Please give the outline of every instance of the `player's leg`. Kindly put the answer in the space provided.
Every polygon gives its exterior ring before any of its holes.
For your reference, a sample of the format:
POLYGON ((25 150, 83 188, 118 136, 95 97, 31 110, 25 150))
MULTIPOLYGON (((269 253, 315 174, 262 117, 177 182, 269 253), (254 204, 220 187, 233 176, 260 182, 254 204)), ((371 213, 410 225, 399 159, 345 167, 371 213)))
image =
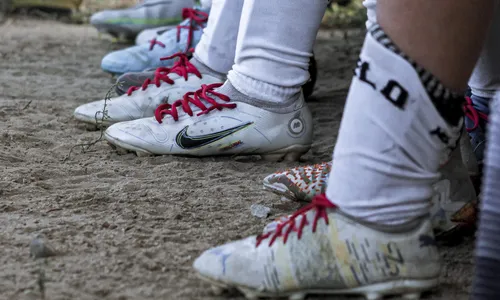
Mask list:
POLYGON ((379 2, 378 12, 380 25, 372 27, 367 35, 349 94, 334 155, 335 166, 330 175, 326 196, 316 197, 310 206, 301 210, 275 229, 262 235, 230 243, 207 251, 195 261, 194 266, 208 281, 223 287, 236 287, 249 296, 292 295, 297 298, 313 292, 344 293, 361 293, 372 299, 378 299, 387 294, 405 294, 409 298, 418 298, 421 292, 438 285, 439 259, 428 215, 433 182, 439 177, 438 170, 442 157, 447 157, 458 141, 463 120, 461 95, 480 52, 493 10, 493 1, 458 2, 454 0, 430 1, 384 0, 379 2), (472 24, 462 24, 465 18, 469 19, 474 18, 472 24))
MULTIPOLYGON (((440 169, 441 177, 433 186, 434 194, 432 198, 432 207, 430 212, 435 234, 444 234, 454 230, 464 222, 468 221, 472 222, 476 219, 475 212, 476 195, 474 187, 469 177, 468 171, 462 162, 461 153, 461 147, 457 147, 446 164, 442 165, 440 169)), ((325 192, 331 168, 335 166, 334 162, 326 162, 321 164, 299 167, 275 173, 266 177, 264 181, 264 189, 294 200, 310 202, 314 196, 325 192)), ((377 0, 366 0, 362 3, 367 9, 367 29, 377 23, 376 10, 377 0)), ((468 139, 465 134, 460 141, 464 144, 468 143, 468 139)), ((274 221, 270 226, 275 226, 274 221)), ((284 219, 280 218, 280 222, 284 219)))
POLYGON ((230 84, 243 94, 258 99, 274 102, 286 102, 293 96, 298 95, 302 86, 309 78, 308 68, 313 46, 320 23, 328 2, 324 0, 316 0, 308 6, 305 2, 277 1, 262 1, 246 0, 238 37, 238 43, 236 51, 236 61, 228 76, 230 84), (309 19, 298 22, 298 19, 305 18, 306 14, 309 19))
POLYGON ((439 166, 445 150, 453 148, 460 130, 462 95, 482 47, 489 24, 488 19, 492 14, 493 1, 485 0, 477 3, 446 1, 420 1, 416 3, 410 0, 397 1, 379 0, 377 14, 380 27, 370 31, 358 70, 358 80, 355 80, 348 100, 334 154, 335 165, 329 178, 327 196, 347 213, 367 221, 389 223, 403 223, 427 214, 432 193, 432 183, 437 179, 439 166), (476 17, 485 21, 463 24, 461 16, 476 17), (374 93, 386 102, 365 101, 366 96, 374 93), (425 15, 427 21, 417 28, 414 24, 425 15), (386 60, 394 60, 390 68, 386 60), (453 7, 453 11, 443 9, 448 6, 453 7), (388 114, 396 116, 389 119, 388 114))
POLYGON ((500 271, 500 189, 499 181, 500 177, 500 105, 498 93, 496 99, 491 104, 491 116, 488 131, 488 144, 486 148, 486 153, 484 171, 484 176, 479 226, 475 256, 476 267, 471 299, 476 300, 500 299, 500 289, 498 285, 498 275, 500 271))
POLYGON ((500 41, 499 37, 500 33, 500 16, 494 18, 494 20, 482 52, 469 83, 471 90, 471 94, 466 104, 466 127, 469 134, 475 156, 480 170, 484 158, 484 154, 486 138, 486 128, 489 112, 489 104, 494 95, 495 91, 500 89, 500 41))
POLYGON ((472 106, 467 107, 468 116, 466 121, 469 128, 469 133, 472 142, 475 147, 474 151, 479 162, 485 161, 484 169, 485 179, 484 177, 480 215, 479 230, 476 248, 476 269, 471 299, 478 300, 495 299, 500 298, 500 290, 498 286, 498 275, 500 271, 500 245, 499 241, 500 231, 499 214, 500 216, 500 192, 498 183, 500 178, 500 159, 499 155, 500 137, 500 110, 498 96, 500 77, 500 59, 498 55, 500 48, 498 36, 500 28, 500 17, 497 13, 481 56, 470 81, 472 106), (486 138, 486 121, 489 121, 488 128, 488 145, 485 144, 486 138), (492 100, 495 93, 497 93, 496 100, 492 100), (486 119, 491 110, 491 118, 486 119), (483 150, 486 150, 486 156, 484 156, 483 150))
POLYGON ((204 29, 202 37, 195 49, 194 58, 192 62, 200 63, 225 77, 231 68, 234 62, 237 39, 240 21, 244 0, 236 0, 232 1, 224 0, 214 0, 211 7, 211 12, 208 21, 207 27, 204 29))

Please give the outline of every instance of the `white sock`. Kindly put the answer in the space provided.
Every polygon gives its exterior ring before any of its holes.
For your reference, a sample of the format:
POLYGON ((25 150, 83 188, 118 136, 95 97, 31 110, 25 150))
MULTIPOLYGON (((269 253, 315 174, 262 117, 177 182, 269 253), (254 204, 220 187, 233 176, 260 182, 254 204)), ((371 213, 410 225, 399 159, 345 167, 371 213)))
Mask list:
POLYGON ((377 0, 365 0, 363 1, 363 5, 367 10, 367 17, 366 26, 367 28, 371 28, 373 25, 377 24, 376 11, 377 0))
POLYGON ((495 94, 496 90, 500 90, 500 41, 499 37, 500 33, 500 14, 498 14, 500 8, 497 4, 497 12, 490 29, 489 34, 484 44, 482 52, 471 77, 469 81, 469 85, 474 95, 486 98, 492 98, 495 94))
POLYGON ((201 6, 201 7, 205 9, 210 8, 212 4, 212 0, 200 0, 201 6))
POLYGON ((302 86, 309 78, 308 67, 318 29, 328 4, 328 0, 274 0, 270 1, 252 0, 245 0, 238 36, 235 64, 228 75, 228 79, 236 89, 252 98, 275 102, 283 102, 300 92, 302 86))
POLYGON ((437 79, 425 70, 419 67, 397 49, 380 27, 374 25, 367 34, 356 73, 351 85, 333 157, 334 164, 329 179, 326 193, 328 198, 344 212, 361 220, 386 225, 404 224, 429 213, 431 198, 433 194, 432 185, 439 177, 438 167, 457 144, 463 120, 461 108, 463 97, 452 94, 440 84, 437 79))
POLYGON ((239 24, 244 0, 213 0, 207 25, 203 32, 202 38, 196 47, 194 55, 198 61, 204 64, 211 69, 219 73, 227 74, 234 63, 239 24))

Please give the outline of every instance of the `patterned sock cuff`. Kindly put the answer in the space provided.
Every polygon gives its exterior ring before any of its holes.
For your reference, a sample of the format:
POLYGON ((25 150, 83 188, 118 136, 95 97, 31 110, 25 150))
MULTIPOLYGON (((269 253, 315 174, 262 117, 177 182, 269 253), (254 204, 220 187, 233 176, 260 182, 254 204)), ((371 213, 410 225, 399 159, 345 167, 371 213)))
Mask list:
POLYGON ((459 125, 460 120, 463 116, 463 112, 462 108, 464 103, 464 95, 455 93, 446 88, 434 75, 422 67, 400 50, 397 46, 377 23, 367 30, 379 43, 388 49, 407 60, 414 68, 418 74, 422 83, 435 107, 444 120, 451 125, 455 126, 459 125))

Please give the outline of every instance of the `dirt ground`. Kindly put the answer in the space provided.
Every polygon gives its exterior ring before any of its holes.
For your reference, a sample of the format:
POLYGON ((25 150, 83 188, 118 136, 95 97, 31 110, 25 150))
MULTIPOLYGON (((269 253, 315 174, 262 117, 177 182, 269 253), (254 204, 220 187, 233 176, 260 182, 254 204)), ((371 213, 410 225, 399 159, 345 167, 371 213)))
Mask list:
MULTIPOLYGON (((209 158, 201 159, 170 157, 139 158, 133 155, 117 155, 105 142, 100 142, 83 154, 78 147, 68 159, 69 150, 78 143, 95 141, 100 133, 88 131, 72 119, 74 107, 89 101, 103 98, 112 83, 111 77, 99 69, 100 60, 107 52, 124 46, 99 39, 95 30, 87 26, 76 26, 38 20, 14 20, 0 27, 0 263, 0 299, 42 299, 40 286, 44 287, 45 299, 177 299, 244 299, 240 297, 214 297, 208 286, 197 278, 191 267, 193 260, 204 250, 212 246, 259 232, 267 222, 298 207, 298 203, 284 202, 277 197, 262 190, 261 181, 267 175, 277 170, 306 163, 315 163, 330 159, 347 90, 363 35, 350 32, 346 40, 341 32, 323 31, 318 35, 316 50, 320 73, 315 93, 310 103, 315 119, 315 141, 312 149, 300 163, 271 163, 253 159, 209 158), (58 251, 55 257, 36 261, 29 257, 29 242, 40 233, 58 251), (254 202, 272 207, 272 215, 264 220, 251 216, 250 207, 254 202)), ((473 240, 467 237, 460 245, 441 247, 444 264, 441 287, 425 299, 466 299, 471 280, 473 240)))

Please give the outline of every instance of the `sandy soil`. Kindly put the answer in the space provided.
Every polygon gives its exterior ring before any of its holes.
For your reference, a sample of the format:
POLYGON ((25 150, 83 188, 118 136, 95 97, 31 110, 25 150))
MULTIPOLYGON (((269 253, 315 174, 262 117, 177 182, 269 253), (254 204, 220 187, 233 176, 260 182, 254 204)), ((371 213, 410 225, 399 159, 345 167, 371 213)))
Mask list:
MULTIPOLYGON (((196 278, 191 265, 196 256, 211 246, 259 232, 272 218, 295 210, 299 204, 282 202, 279 198, 262 190, 261 181, 266 174, 301 163, 270 163, 254 159, 238 160, 227 158, 194 159, 170 157, 139 158, 133 155, 118 155, 104 142, 98 143, 84 154, 78 149, 68 158, 69 151, 75 144, 97 140, 100 132, 90 132, 72 119, 72 111, 77 105, 103 97, 112 82, 111 77, 100 70, 100 61, 104 54, 121 46, 99 38, 93 28, 32 20, 15 20, 0 28, 0 263, 0 299, 42 299, 38 282, 43 282, 46 299, 242 299, 212 296, 208 286, 196 278), (59 253, 43 262, 29 257, 29 245, 34 236, 43 233, 49 242, 59 253), (255 203, 262 203, 272 208, 272 215, 266 220, 258 219, 250 214, 250 206, 255 203)), ((330 159, 349 82, 362 38, 354 33, 346 40, 339 33, 320 32, 316 49, 320 72, 317 88, 310 104, 315 116, 315 144, 302 163, 314 163, 330 159)), ((445 264, 442 274, 442 287, 426 299, 466 299, 471 277, 473 240, 468 238, 457 246, 441 248, 445 264)))

